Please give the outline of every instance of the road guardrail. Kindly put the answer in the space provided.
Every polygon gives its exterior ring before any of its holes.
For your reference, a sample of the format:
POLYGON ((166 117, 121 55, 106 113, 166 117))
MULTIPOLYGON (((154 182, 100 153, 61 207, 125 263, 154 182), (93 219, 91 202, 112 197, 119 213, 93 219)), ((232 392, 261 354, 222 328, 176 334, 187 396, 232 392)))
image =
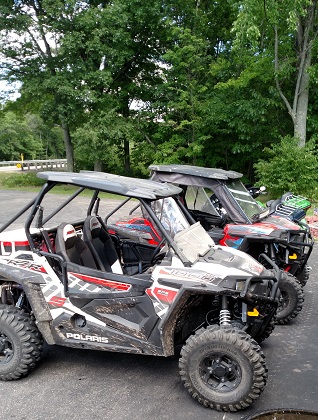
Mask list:
POLYGON ((24 160, 8 161, 4 161, 0 162, 0 167, 11 166, 16 166, 17 168, 21 168, 21 170, 34 170, 51 169, 55 169, 59 168, 60 169, 67 168, 67 159, 50 159, 46 160, 24 160))

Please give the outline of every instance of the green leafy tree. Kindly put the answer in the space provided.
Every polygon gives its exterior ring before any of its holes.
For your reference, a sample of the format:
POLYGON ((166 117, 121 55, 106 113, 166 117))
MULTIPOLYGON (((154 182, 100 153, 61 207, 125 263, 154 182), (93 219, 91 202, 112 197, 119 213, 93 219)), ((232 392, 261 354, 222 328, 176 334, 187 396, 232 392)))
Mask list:
MULTIPOLYGON (((161 80, 157 73, 157 61, 162 53, 161 45, 165 28, 162 4, 159 0, 147 3, 136 0, 116 0, 112 2, 65 0, 56 1, 50 0, 22 0, 18 2, 6 1, 0 4, 0 25, 1 30, 0 52, 4 58, 3 67, 7 78, 19 80, 23 83, 23 93, 30 99, 37 99, 42 105, 42 113, 55 123, 59 123, 63 128, 66 153, 70 170, 74 168, 72 134, 81 125, 89 122, 93 127, 95 121, 99 124, 101 115, 108 114, 114 110, 126 120, 127 128, 131 126, 132 104, 137 100, 145 101, 149 99, 151 87, 161 80)), ((120 139, 123 150, 124 166, 126 171, 130 171, 130 140, 128 136, 120 139)), ((99 137, 99 149, 107 146, 109 140, 99 137)))
POLYGON ((315 141, 313 139, 307 142, 303 148, 298 148, 298 140, 290 136, 282 137, 279 143, 272 143, 272 146, 264 150, 264 159, 260 159, 255 165, 259 185, 265 185, 272 196, 276 197, 281 196, 284 192, 289 191, 312 198, 317 198, 318 194, 318 183, 316 178, 316 174, 318 167, 318 159, 315 141))
POLYGON ((6 112, 2 111, 0 113, 0 161, 20 160, 23 153, 25 159, 37 159, 43 152, 43 145, 37 136, 35 136, 27 120, 19 117, 11 111, 6 112))
POLYGON ((310 0, 282 3, 276 0, 267 0, 261 3, 255 0, 212 2, 205 0, 175 0, 144 2, 140 0, 115 0, 111 2, 92 0, 5 0, 0 3, 0 73, 8 80, 22 82, 21 95, 16 106, 32 116, 29 122, 34 127, 33 136, 41 138, 44 156, 61 152, 57 124, 64 135, 64 146, 70 170, 86 168, 147 175, 147 164, 154 162, 186 163, 235 169, 253 178, 253 164, 276 139, 292 133, 295 128, 300 139, 308 103, 309 109, 308 125, 310 134, 315 133, 318 126, 316 98, 318 92, 313 83, 308 97, 308 75, 313 82, 317 77, 316 60, 317 55, 316 30, 316 1, 310 0), (38 115, 44 125, 35 122, 34 115, 38 115), (53 142, 53 126, 57 137, 53 142), (286 105, 289 113, 284 112, 286 105))
POLYGON ((108 113, 99 113, 100 119, 94 118, 93 126, 90 121, 83 125, 74 132, 74 137, 76 146, 74 150, 78 169, 105 170, 106 172, 121 173, 125 172, 124 168, 122 164, 123 160, 123 144, 126 139, 130 140, 133 135, 133 126, 129 130, 129 125, 124 117, 118 115, 115 111, 108 113), (98 166, 99 161, 103 166, 98 166))
POLYGON ((206 78, 206 69, 209 63, 210 58, 207 53, 208 44, 203 39, 192 34, 190 29, 180 29, 176 28, 174 32, 178 38, 178 43, 170 50, 165 54, 164 58, 168 64, 168 70, 166 71, 167 85, 163 86, 165 95, 166 107, 165 123, 172 133, 165 142, 160 144, 156 153, 156 158, 160 160, 167 155, 169 161, 180 162, 184 161, 195 162, 197 158, 201 154, 202 128, 202 107, 204 103, 206 87, 204 81, 206 78))
POLYGON ((63 75, 62 70, 67 64, 64 58, 60 56, 59 52, 63 36, 63 32, 70 28, 70 24, 75 15, 79 12, 76 2, 71 0, 67 2, 46 0, 32 1, 23 0, 18 2, 8 0, 0 3, 0 52, 2 59, 2 72, 8 80, 19 81, 23 83, 23 95, 30 101, 36 101, 42 105, 42 110, 46 117, 62 127, 64 135, 64 143, 69 169, 72 170, 74 165, 73 158, 73 147, 71 139, 71 128, 78 120, 78 115, 75 111, 80 107, 82 109, 78 95, 70 86, 71 74, 63 75))
POLYGON ((14 113, 17 119, 23 120, 28 126, 34 138, 37 139, 42 146, 42 152, 37 154, 36 159, 46 159, 65 158, 65 149, 63 139, 63 133, 60 126, 53 123, 52 119, 45 118, 45 113, 42 114, 42 108, 38 101, 34 100, 30 101, 25 94, 15 100, 6 102, 3 108, 4 113, 10 111, 14 113), (42 118, 43 115, 45 119, 42 118))
POLYGON ((167 12, 171 30, 171 45, 163 57, 165 65, 163 69, 165 82, 161 89, 154 105, 157 109, 158 121, 158 135, 153 138, 165 139, 156 146, 155 160, 169 162, 183 162, 203 165, 207 163, 206 149, 212 146, 215 136, 215 128, 207 116, 218 110, 213 109, 214 96, 212 92, 217 81, 209 72, 210 65, 216 60, 227 53, 227 44, 231 40, 230 30, 232 22, 231 9, 228 2, 184 1, 180 0, 168 2, 170 7, 167 12))
POLYGON ((81 16, 79 31, 85 34, 80 45, 76 43, 77 29, 69 33, 64 45, 73 46, 74 54, 71 61, 75 73, 78 69, 85 81, 82 85, 88 92, 88 108, 90 112, 90 123, 96 127, 98 134, 98 150, 103 149, 107 151, 109 144, 115 144, 119 155, 124 163, 124 169, 126 173, 131 171, 131 165, 130 161, 131 149, 141 137, 138 131, 139 121, 143 114, 142 109, 151 100, 153 92, 158 84, 163 83, 158 62, 164 49, 166 27, 161 2, 156 0, 150 3, 145 3, 138 0, 121 0, 111 3, 100 10, 98 25, 96 28, 96 13, 86 13, 86 20, 81 16), (84 63, 88 65, 83 73, 81 56, 91 58, 84 63), (94 65, 90 61, 95 61, 99 66, 94 65), (92 47, 92 33, 94 41, 94 47, 92 47))
POLYGON ((298 140, 300 146, 304 146, 306 139, 308 105, 309 101, 310 69, 313 62, 313 52, 316 48, 318 23, 317 14, 317 0, 284 1, 268 0, 261 2, 257 0, 245 0, 237 3, 238 17, 234 23, 233 28, 237 36, 237 45, 244 49, 249 48, 256 61, 265 56, 273 60, 272 76, 281 99, 284 104, 293 123, 293 134, 298 140))
POLYGON ((209 73, 214 82, 214 86, 209 91, 207 111, 204 118, 207 129, 213 134, 213 138, 206 141, 204 145, 203 154, 208 160, 212 166, 221 166, 227 169, 233 169, 243 173, 253 180, 253 164, 262 154, 265 146, 269 146, 277 137, 286 135, 291 129, 291 123, 288 117, 284 115, 283 108, 270 73, 271 61, 265 57, 261 60, 256 61, 247 53, 242 52, 237 55, 235 51, 231 51, 229 59, 221 57, 210 65, 209 73))
POLYGON ((151 138, 153 143, 148 146, 157 162, 173 163, 178 162, 235 169, 253 177, 253 164, 258 158, 265 146, 269 146, 275 137, 289 133, 291 126, 288 117, 282 118, 283 108, 271 74, 272 64, 270 57, 260 57, 257 61, 249 52, 233 50, 234 33, 230 31, 237 16, 231 1, 214 3, 208 2, 180 2, 173 2, 171 21, 173 43, 163 57, 166 63, 165 80, 153 105, 157 110, 158 119, 157 132, 151 138))

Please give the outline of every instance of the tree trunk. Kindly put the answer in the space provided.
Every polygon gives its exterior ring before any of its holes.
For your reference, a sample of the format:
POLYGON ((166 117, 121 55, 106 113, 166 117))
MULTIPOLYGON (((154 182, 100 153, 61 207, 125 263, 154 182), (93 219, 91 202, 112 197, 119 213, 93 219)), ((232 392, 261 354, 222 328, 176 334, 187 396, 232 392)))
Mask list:
MULTIPOLYGON (((129 138, 127 138, 127 132, 125 132, 124 135, 123 145, 124 147, 124 169, 126 174, 130 174, 131 169, 130 164, 130 145, 129 138)), ((129 108, 129 99, 126 95, 123 99, 123 104, 122 111, 123 115, 127 122, 128 122, 130 113, 129 108)))
POLYGON ((294 137, 298 139, 299 143, 299 147, 305 146, 306 140, 306 131, 308 107, 309 95, 309 83, 310 77, 308 73, 308 70, 311 64, 311 60, 313 43, 313 36, 316 14, 317 0, 313 0, 311 5, 308 7, 306 15, 299 18, 299 22, 296 41, 297 67, 297 79, 294 94, 293 104, 291 105, 286 97, 283 93, 281 87, 278 77, 279 64, 278 53, 279 40, 277 26, 274 26, 275 36, 275 70, 276 74, 275 79, 278 91, 285 104, 292 119, 294 127, 294 137))
POLYGON ((71 140, 70 132, 68 124, 61 117, 61 124, 63 131, 63 135, 65 148, 66 152, 67 166, 68 171, 73 172, 74 170, 74 161, 73 148, 71 140))
POLYGON ((126 137, 124 140, 124 163, 125 173, 128 174, 130 173, 130 146, 129 141, 126 137))
MULTIPOLYGON (((309 91, 309 83, 310 77, 308 73, 308 69, 311 64, 311 49, 312 43, 308 42, 308 39, 305 38, 303 44, 303 49, 300 62, 299 70, 300 74, 299 79, 295 93, 294 112, 294 137, 299 138, 299 147, 304 147, 306 142, 306 135, 307 115, 308 111, 309 91)), ((312 24, 307 31, 308 33, 312 28, 312 24)))
POLYGON ((99 161, 95 161, 94 166, 94 171, 101 172, 103 171, 104 167, 103 162, 98 160, 99 161))
POLYGON ((299 140, 299 147, 304 147, 306 142, 306 128, 307 118, 308 104, 309 94, 308 90, 309 76, 306 72, 306 76, 305 73, 302 78, 301 84, 303 87, 300 92, 297 103, 297 109, 295 114, 294 133, 294 137, 299 140))

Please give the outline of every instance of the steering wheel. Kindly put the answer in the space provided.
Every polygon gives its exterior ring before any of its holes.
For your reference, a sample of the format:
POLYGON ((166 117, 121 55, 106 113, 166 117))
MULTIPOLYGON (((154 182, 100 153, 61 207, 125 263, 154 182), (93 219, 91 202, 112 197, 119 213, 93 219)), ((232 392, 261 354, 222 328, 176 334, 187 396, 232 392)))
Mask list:
MULTIPOLYGON (((149 262, 150 266, 151 266, 155 265, 161 256, 159 252, 166 240, 165 238, 162 238, 160 242, 158 244, 154 250, 152 254, 149 262)), ((161 260, 163 257, 162 255, 162 257, 161 260)))

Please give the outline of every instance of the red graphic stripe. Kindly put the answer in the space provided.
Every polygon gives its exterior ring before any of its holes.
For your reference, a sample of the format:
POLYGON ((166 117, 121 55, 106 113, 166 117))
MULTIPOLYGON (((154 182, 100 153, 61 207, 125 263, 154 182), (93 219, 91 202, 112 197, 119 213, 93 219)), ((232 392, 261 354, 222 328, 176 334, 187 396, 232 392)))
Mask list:
POLYGON ((149 293, 148 290, 150 291, 150 289, 147 289, 147 295, 148 294, 151 298, 151 295, 155 296, 157 299, 164 303, 166 303, 171 304, 174 300, 178 292, 173 290, 155 287, 152 291, 152 293, 149 293))
POLYGON ((29 245, 28 241, 1 241, 4 247, 5 246, 12 246, 13 243, 16 246, 29 246, 29 245))
POLYGON ((39 267, 32 267, 31 265, 30 269, 34 271, 38 271, 42 273, 47 273, 47 272, 43 266, 39 267))
POLYGON ((170 274, 169 272, 164 269, 161 268, 159 272, 159 274, 167 275, 170 274))
POLYGON ((78 278, 79 278, 84 281, 95 284, 105 287, 118 290, 127 291, 131 288, 131 285, 126 283, 117 282, 115 281, 102 279, 72 272, 71 274, 78 278))
POLYGON ((59 307, 62 307, 64 304, 66 300, 66 298, 55 296, 54 296, 50 299, 49 304, 59 307))

